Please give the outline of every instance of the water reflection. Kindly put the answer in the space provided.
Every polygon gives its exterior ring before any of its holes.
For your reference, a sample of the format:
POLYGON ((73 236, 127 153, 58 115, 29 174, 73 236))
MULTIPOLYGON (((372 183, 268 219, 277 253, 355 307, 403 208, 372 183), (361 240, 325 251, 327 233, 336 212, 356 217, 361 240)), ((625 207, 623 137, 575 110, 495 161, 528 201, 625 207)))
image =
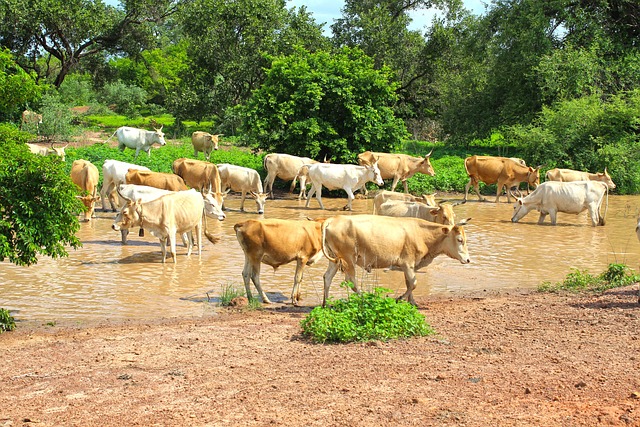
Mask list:
MULTIPOLYGON (((251 218, 280 218, 299 219, 325 217, 344 213, 341 209, 346 199, 322 199, 328 209, 304 208, 304 202, 291 198, 267 201, 265 215, 239 212, 239 199, 227 200, 228 209, 226 222, 207 220, 208 230, 222 239, 216 246, 204 240, 202 255, 186 256, 186 248, 178 244, 178 264, 162 264, 159 243, 153 236, 139 237, 135 231, 130 234, 128 246, 120 245, 120 234, 110 229, 114 214, 98 211, 98 219, 82 224, 78 235, 84 245, 64 259, 41 258, 36 266, 19 268, 5 261, 0 269, 0 306, 17 312, 17 318, 29 320, 139 318, 185 315, 199 316, 211 310, 207 300, 218 297, 224 285, 243 286, 241 274, 244 258, 233 231, 234 223, 251 218)), ((532 212, 516 224, 511 223, 512 205, 472 202, 454 208, 459 218, 473 218, 467 227, 469 252, 473 263, 465 265, 442 256, 418 274, 418 286, 413 295, 422 296, 489 289, 532 288, 544 281, 559 281, 573 268, 599 273, 611 262, 623 262, 636 269, 640 258, 640 246, 634 232, 640 196, 610 196, 606 227, 591 227, 585 213, 577 215, 558 214, 558 226, 537 225, 538 213, 532 212)), ((295 265, 289 264, 275 271, 263 264, 261 277, 264 290, 276 300, 285 300, 290 295, 295 265)), ((322 301, 322 277, 328 261, 323 260, 306 270, 302 286, 303 304, 316 305, 322 301)), ((370 273, 359 270, 359 280, 367 286, 384 286, 403 293, 404 279, 401 272, 377 270, 370 273)), ((355 199, 352 214, 370 213, 373 207, 372 200, 355 199)), ((331 296, 338 297, 347 292, 340 288, 338 274, 331 289, 331 296)))

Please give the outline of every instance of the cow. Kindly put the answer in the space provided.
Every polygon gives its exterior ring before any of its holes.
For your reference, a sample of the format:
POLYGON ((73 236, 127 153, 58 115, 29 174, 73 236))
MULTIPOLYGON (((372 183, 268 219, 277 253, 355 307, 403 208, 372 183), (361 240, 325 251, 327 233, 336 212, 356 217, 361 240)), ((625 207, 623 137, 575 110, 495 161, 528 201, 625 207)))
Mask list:
POLYGON ((103 178, 103 184, 100 191, 100 194, 102 202, 102 208, 105 212, 107 209, 106 204, 108 199, 111 206, 112 211, 116 212, 120 204, 117 198, 117 189, 120 184, 126 184, 126 175, 129 169, 135 169, 149 171, 147 167, 119 161, 118 160, 106 159, 102 166, 103 178))
POLYGON ((312 221, 306 220, 261 219, 263 220, 248 220, 235 224, 234 228, 237 239, 245 255, 245 261, 242 274, 248 298, 251 298, 250 279, 254 284, 263 303, 271 303, 262 289, 260 282, 261 263, 267 264, 276 269, 282 265, 295 261, 296 265, 291 301, 293 305, 298 305, 300 301, 300 294, 299 289, 305 266, 313 264, 322 258, 321 229, 323 219, 312 221))
POLYGON ((215 164, 192 159, 180 158, 174 161, 172 165, 172 169, 174 173, 182 178, 187 186, 203 191, 211 192, 212 197, 215 199, 217 204, 221 207, 223 206, 225 193, 221 192, 221 178, 218 168, 215 164))
POLYGON ((318 163, 310 165, 304 165, 300 170, 307 173, 312 183, 312 187, 307 197, 306 207, 308 207, 312 196, 315 194, 321 209, 325 209, 322 200, 321 195, 323 186, 330 190, 343 189, 347 192, 348 202, 342 210, 351 210, 355 191, 365 186, 367 182, 375 182, 378 186, 385 185, 376 162, 364 166, 345 164, 332 164, 318 163))
POLYGON ((435 197, 436 193, 430 194, 424 194, 421 196, 415 196, 411 194, 400 193, 392 191, 385 190, 381 190, 376 193, 374 200, 374 207, 373 212, 375 215, 381 204, 389 200, 398 200, 416 202, 425 204, 431 206, 438 206, 435 197))
POLYGON ((44 156, 56 154, 64 163, 66 156, 65 149, 68 145, 68 144, 63 147, 54 147, 52 142, 50 148, 41 145, 26 143, 31 153, 38 155, 44 156))
POLYGON ((258 214, 263 214, 266 200, 268 194, 263 191, 263 187, 261 179, 257 171, 253 169, 230 164, 223 163, 217 165, 221 180, 221 188, 223 193, 229 189, 235 192, 241 192, 241 203, 240 210, 244 212, 244 204, 247 193, 251 194, 255 200, 258 214))
POLYGON ((399 200, 388 200, 381 204, 375 214, 384 216, 397 217, 407 217, 420 218, 429 221, 446 225, 451 225, 455 224, 455 215, 452 204, 444 203, 438 206, 430 206, 423 203, 399 200))
POLYGON ((474 155, 465 159, 464 164, 465 169, 470 179, 465 188, 465 195, 463 200, 466 202, 470 186, 472 185, 481 202, 485 200, 480 194, 479 189, 479 182, 483 182, 487 184, 492 184, 497 183, 497 192, 495 201, 497 204, 504 187, 507 194, 507 201, 510 202, 510 190, 513 186, 517 186, 522 182, 527 182, 527 184, 535 188, 539 183, 539 172, 540 166, 533 168, 529 166, 524 166, 520 163, 510 158, 486 156, 478 156, 474 155))
MULTIPOLYGON (((159 238, 162 252, 162 263, 166 262, 166 244, 168 239, 174 264, 177 263, 176 246, 176 234, 195 231, 197 240, 198 252, 200 256, 202 244, 201 233, 204 204, 203 198, 200 193, 192 189, 162 196, 149 202, 135 201, 129 201, 118 214, 112 226, 113 230, 118 231, 124 228, 139 227, 147 229, 155 236, 159 238)), ((189 240, 187 256, 191 254, 193 245, 189 240)))
POLYGON ((558 212, 578 214, 588 209, 592 226, 605 225, 605 219, 599 212, 606 192, 608 196, 608 188, 605 183, 597 181, 577 181, 569 182, 547 181, 542 183, 529 195, 516 201, 512 218, 512 222, 517 222, 532 210, 536 210, 541 213, 537 224, 542 224, 547 215, 550 215, 551 224, 555 225, 558 212))
MULTIPOLYGON (((430 162, 430 157, 433 150, 423 157, 415 157, 404 154, 399 154, 385 153, 366 151, 357 156, 359 165, 373 164, 377 160, 382 179, 393 179, 391 191, 395 191, 398 181, 402 181, 404 188, 404 192, 408 194, 408 187, 407 180, 419 172, 427 175, 434 176, 435 172, 430 162)), ((367 194, 366 187, 363 192, 367 194)))
POLYGON ((179 176, 174 174, 161 172, 147 171, 132 168, 127 171, 125 178, 125 183, 130 184, 145 185, 157 188, 174 191, 180 191, 188 189, 183 179, 179 176))
POLYGON ((200 131, 196 131, 192 133, 192 143, 194 150, 194 157, 197 158, 199 152, 203 152, 206 161, 209 161, 212 150, 219 150, 219 136, 222 136, 224 134, 216 134, 214 135, 206 132, 200 131))
POLYGON ((29 126, 35 123, 37 132, 39 136, 39 124, 43 124, 43 118, 42 114, 39 114, 29 110, 23 110, 21 118, 21 122, 19 128, 21 130, 25 124, 29 126))
MULTIPOLYGON (((265 156, 263 160, 264 169, 268 172, 264 182, 264 191, 269 193, 273 199, 273 190, 272 192, 273 183, 276 177, 286 181, 292 181, 290 188, 290 193, 293 193, 300 168, 306 164, 314 164, 319 162, 307 157, 300 157, 287 154, 275 153, 270 153, 265 156)), ((298 199, 306 198, 306 185, 307 175, 304 174, 299 176, 300 184, 300 191, 298 199)))
POLYGON ((83 219, 85 221, 90 221, 91 217, 95 217, 94 203, 100 198, 97 195, 97 188, 99 180, 99 172, 96 166, 86 160, 79 159, 73 162, 70 173, 71 180, 76 184, 81 191, 86 193, 81 196, 77 196, 86 208, 83 219))
POLYGON ((554 168, 546 172, 546 181, 558 181, 562 182, 583 181, 598 181, 603 182, 607 185, 609 189, 615 189, 616 186, 605 168, 603 173, 592 173, 567 169, 554 168))
POLYGON ((322 226, 322 251, 330 262, 324 276, 324 288, 323 307, 329 296, 329 289, 333 278, 339 269, 345 270, 345 280, 352 282, 355 291, 359 293, 354 266, 358 265, 368 271, 379 268, 391 268, 403 271, 407 290, 397 300, 406 299, 409 303, 416 305, 412 292, 416 286, 416 271, 427 266, 439 255, 444 254, 465 264, 470 263, 464 226, 471 219, 467 219, 455 225, 442 225, 415 218, 396 218, 372 215, 338 215, 325 220, 322 226))
POLYGON ((150 158, 150 150, 153 144, 157 143, 161 146, 167 145, 162 130, 163 126, 158 129, 154 128, 154 131, 149 131, 132 127, 122 126, 116 130, 106 142, 108 142, 113 136, 117 136, 118 143, 118 147, 122 152, 127 147, 136 150, 135 155, 136 159, 138 156, 140 151, 145 151, 150 158))

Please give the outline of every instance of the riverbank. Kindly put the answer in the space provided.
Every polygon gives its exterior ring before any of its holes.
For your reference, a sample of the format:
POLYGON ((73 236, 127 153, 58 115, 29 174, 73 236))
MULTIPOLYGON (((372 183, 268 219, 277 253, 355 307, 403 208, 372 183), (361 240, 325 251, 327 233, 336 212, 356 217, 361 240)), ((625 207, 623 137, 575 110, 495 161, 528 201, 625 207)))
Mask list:
POLYGON ((182 318, 76 325, 20 324, 18 330, 0 335, 4 363, 0 375, 0 426, 34 425, 43 426, 66 425, 272 425, 373 426, 388 425, 543 426, 640 425, 640 308, 636 285, 596 295, 561 295, 522 291, 471 294, 420 301, 420 308, 438 335, 402 341, 327 345, 313 344, 301 337, 299 323, 309 309, 278 305, 254 312, 224 310, 201 318, 182 318))

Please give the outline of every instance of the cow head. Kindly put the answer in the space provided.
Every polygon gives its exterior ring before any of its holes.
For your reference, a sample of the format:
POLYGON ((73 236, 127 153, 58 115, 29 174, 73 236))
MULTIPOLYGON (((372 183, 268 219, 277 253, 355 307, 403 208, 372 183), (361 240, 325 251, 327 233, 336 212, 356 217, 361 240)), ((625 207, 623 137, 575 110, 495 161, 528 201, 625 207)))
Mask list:
POLYGON ((219 221, 223 221, 226 217, 226 216, 222 209, 223 202, 224 196, 228 193, 214 193, 210 191, 205 191, 207 192, 202 192, 204 203, 204 209, 205 215, 213 218, 217 218, 219 221))
POLYGON ((51 146, 52 152, 50 153, 55 154, 60 157, 63 162, 65 161, 65 155, 66 157, 65 148, 70 144, 67 144, 63 147, 54 147, 52 142, 51 146))
POLYGON ((609 189, 613 189, 617 187, 616 186, 615 184, 608 173, 606 168, 605 168, 603 173, 598 173, 598 180, 605 183, 609 188, 609 189))
POLYGON ((372 181, 373 181, 379 186, 383 186, 384 184, 384 180, 382 179, 380 170, 378 166, 378 158, 374 163, 370 164, 365 164, 364 167, 373 174, 373 176, 372 181))
POLYGON ((100 199, 100 197, 94 197, 90 195, 83 196, 75 196, 82 202, 86 209, 83 213, 83 217, 82 221, 87 222, 94 216, 94 203, 100 199))
POLYGON ((252 190, 251 194, 254 198, 256 202, 258 214, 264 214, 264 208, 267 197, 269 193, 262 193, 253 192, 252 190))
POLYGON ((515 223, 528 214, 531 209, 531 207, 524 202, 524 198, 518 198, 514 205, 514 212, 511 221, 515 223))
POLYGON ((123 229, 128 229, 135 226, 141 226, 142 200, 134 201, 128 200, 127 203, 120 211, 117 215, 112 226, 112 230, 119 231, 123 229))
POLYGON ((539 171, 542 166, 539 166, 535 168, 535 169, 531 167, 528 167, 529 171, 527 175, 527 184, 533 187, 533 188, 537 188, 537 187, 540 183, 539 171))
POLYGON ((467 218, 454 225, 445 226, 441 229, 445 235, 444 250, 443 252, 448 256, 459 261, 464 264, 470 263, 471 261, 468 252, 466 234, 463 226, 469 222, 471 218, 467 218))
POLYGON ((442 204, 437 207, 430 210, 429 213, 435 218, 434 222, 446 225, 455 225, 455 214, 453 210, 453 206, 450 204, 442 204))
POLYGON ((154 129, 155 134, 154 132, 155 139, 157 140, 156 142, 162 146, 166 145, 166 140, 165 142, 164 135, 166 135, 162 132, 163 124, 159 129, 155 128, 154 129))
POLYGON ((435 172, 430 162, 430 157, 433 151, 432 149, 424 158, 420 163, 418 169, 418 171, 424 174, 432 176, 435 176, 435 172))

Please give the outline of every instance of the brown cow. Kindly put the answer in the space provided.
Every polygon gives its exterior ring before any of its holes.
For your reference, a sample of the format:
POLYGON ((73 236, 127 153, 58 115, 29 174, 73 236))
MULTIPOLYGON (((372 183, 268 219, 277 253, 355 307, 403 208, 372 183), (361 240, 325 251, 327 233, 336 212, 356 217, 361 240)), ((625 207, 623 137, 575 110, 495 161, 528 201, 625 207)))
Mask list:
POLYGON ((322 229, 322 251, 329 260, 329 265, 324 275, 324 292, 323 305, 326 304, 332 279, 341 267, 344 271, 346 280, 353 283, 355 292, 359 292, 357 284, 355 266, 357 265, 368 271, 379 268, 394 268, 404 272, 407 291, 397 299, 405 299, 415 305, 412 292, 417 283, 415 271, 427 266, 439 255, 444 254, 465 264, 470 262, 467 248, 465 231, 462 226, 469 220, 465 220, 456 225, 441 225, 415 218, 396 218, 372 215, 354 215, 350 216, 338 215, 325 220, 322 229))
POLYGON ((510 190, 513 186, 517 186, 522 182, 526 182, 534 188, 539 184, 539 172, 540 166, 533 168, 529 166, 525 166, 520 163, 510 158, 486 156, 473 156, 465 159, 464 163, 465 169, 470 179, 465 188, 464 202, 467 200, 469 187, 472 185, 481 202, 485 200, 480 194, 479 189, 479 182, 483 182, 487 184, 492 184, 497 183, 497 193, 495 202, 498 203, 503 187, 506 190, 508 203, 510 200, 510 190))
POLYGON ((242 273, 247 295, 251 299, 249 280, 252 280, 263 303, 271 303, 260 285, 260 276, 261 262, 269 265, 276 269, 280 266, 291 262, 296 261, 296 268, 293 288, 291 296, 292 304, 297 305, 300 300, 299 288, 305 266, 310 265, 322 258, 321 231, 322 220, 311 221, 303 220, 262 219, 264 220, 249 220, 235 224, 234 229, 239 243, 245 255, 245 261, 244 268, 242 273))
MULTIPOLYGON (((357 156, 359 165, 372 164, 377 160, 381 175, 383 179, 393 179, 391 191, 395 191, 398 181, 402 181, 404 188, 404 192, 408 194, 408 187, 407 180, 415 174, 419 172, 427 175, 434 176, 435 172, 430 162, 430 156, 432 152, 423 157, 415 157, 404 154, 396 154, 365 151, 357 156)), ((365 195, 367 193, 365 187, 365 195)))
POLYGON ((216 134, 214 135, 206 132, 200 131, 196 131, 192 133, 192 144, 194 148, 194 155, 197 159, 199 152, 203 152, 206 161, 209 161, 212 150, 218 150, 219 140, 219 136, 222 136, 224 134, 216 134))
POLYGON ((436 206, 438 205, 435 199, 436 193, 430 194, 424 194, 421 196, 415 196, 411 194, 399 193, 386 190, 381 190, 376 193, 374 200, 374 207, 373 212, 375 215, 377 211, 382 203, 384 203, 389 200, 398 200, 414 202, 423 203, 430 206, 436 206))
POLYGON ((192 159, 180 158, 174 161, 172 165, 172 169, 174 173, 182 178, 187 186, 197 189, 201 191, 211 192, 213 197, 217 202, 219 206, 223 206, 224 198, 226 194, 221 192, 221 179, 220 174, 216 165, 212 163, 192 159))
POLYGON ((583 181, 599 181, 605 183, 609 189, 614 189, 616 186, 605 168, 603 173, 592 173, 567 169, 554 168, 546 172, 546 181, 558 181, 562 182, 583 181))
POLYGON ((70 173, 71 179, 79 188, 82 192, 86 192, 88 194, 81 196, 77 196, 82 202, 86 208, 83 220, 88 221, 95 216, 94 204, 99 198, 97 195, 97 187, 99 179, 99 172, 96 166, 86 160, 79 159, 74 161, 70 173))
POLYGON ((125 177, 125 183, 130 184, 144 185, 171 191, 180 191, 188 189, 184 181, 180 176, 173 174, 159 172, 145 171, 137 169, 129 169, 125 177))

